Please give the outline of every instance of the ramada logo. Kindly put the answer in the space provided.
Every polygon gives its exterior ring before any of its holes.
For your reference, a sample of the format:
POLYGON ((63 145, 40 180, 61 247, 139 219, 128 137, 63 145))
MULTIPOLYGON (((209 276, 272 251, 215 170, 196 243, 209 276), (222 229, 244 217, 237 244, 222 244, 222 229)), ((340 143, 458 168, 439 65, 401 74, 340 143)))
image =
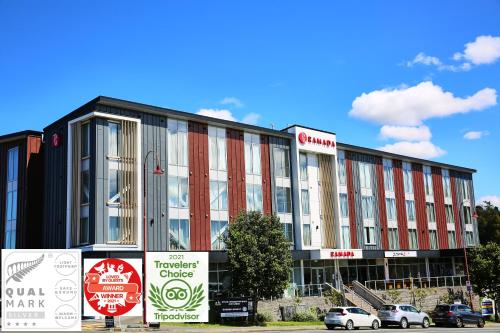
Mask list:
POLYGON ((355 256, 354 251, 331 251, 330 253, 330 257, 353 257, 355 256))
POLYGON ((309 135, 304 132, 300 132, 298 135, 298 140, 301 144, 310 143, 320 145, 322 145, 328 148, 334 148, 335 146, 335 142, 331 140, 318 137, 314 137, 309 135))

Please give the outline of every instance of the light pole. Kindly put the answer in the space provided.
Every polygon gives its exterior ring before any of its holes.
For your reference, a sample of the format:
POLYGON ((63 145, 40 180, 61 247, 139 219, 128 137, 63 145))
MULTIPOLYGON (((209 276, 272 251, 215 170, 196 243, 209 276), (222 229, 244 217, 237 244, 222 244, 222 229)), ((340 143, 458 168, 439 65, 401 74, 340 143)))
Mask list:
MULTIPOLYGON (((164 170, 161 168, 159 159, 157 154, 154 150, 149 150, 144 159, 143 166, 143 283, 144 287, 146 286, 146 264, 147 242, 147 179, 147 161, 150 154, 153 153, 156 155, 156 166, 152 173, 155 175, 160 175, 164 174, 164 170)), ((143 324, 146 325, 146 304, 145 289, 143 287, 143 324)))
MULTIPOLYGON (((470 277, 468 264, 467 253, 467 245, 466 234, 464 210, 463 208, 465 202, 469 202, 470 204, 470 200, 465 199, 460 202, 459 206, 460 210, 459 215, 461 221, 460 225, 462 234, 462 238, 465 262, 465 263, 467 278, 468 283, 470 283, 470 277)), ((471 292, 470 293, 468 289, 467 292, 469 296, 469 300, 471 307, 472 311, 474 311, 471 292)))

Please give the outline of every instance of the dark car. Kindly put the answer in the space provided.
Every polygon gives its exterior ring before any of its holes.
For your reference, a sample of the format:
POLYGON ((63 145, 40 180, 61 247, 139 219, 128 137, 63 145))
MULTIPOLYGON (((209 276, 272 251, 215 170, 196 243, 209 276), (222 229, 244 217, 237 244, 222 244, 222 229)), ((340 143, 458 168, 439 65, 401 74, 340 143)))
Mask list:
POLYGON ((467 324, 471 324, 476 325, 483 328, 485 323, 480 312, 473 312, 470 307, 460 304, 440 304, 442 305, 437 305, 432 315, 432 319, 436 326, 449 326, 462 327, 467 324))

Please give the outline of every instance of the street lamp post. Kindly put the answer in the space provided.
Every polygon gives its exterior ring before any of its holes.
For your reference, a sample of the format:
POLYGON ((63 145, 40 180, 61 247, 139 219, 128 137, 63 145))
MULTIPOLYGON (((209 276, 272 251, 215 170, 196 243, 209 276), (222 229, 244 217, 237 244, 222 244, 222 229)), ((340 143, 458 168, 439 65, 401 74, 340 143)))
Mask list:
MULTIPOLYGON (((146 264, 147 242, 147 179, 147 161, 150 154, 153 153, 156 155, 156 166, 152 173, 155 175, 160 175, 164 174, 164 170, 161 168, 159 159, 157 154, 154 150, 149 150, 144 159, 143 166, 143 277, 144 287, 146 284, 146 264)), ((145 288, 143 288, 143 324, 147 324, 146 321, 146 305, 145 288)))
MULTIPOLYGON (((459 215, 461 221, 460 225, 462 234, 462 238, 465 262, 465 263, 467 278, 468 283, 470 283, 470 277, 468 264, 467 251, 467 243, 466 234, 464 210, 463 208, 466 201, 471 201, 467 200, 462 200, 459 206, 460 210, 459 215)), ((469 296, 469 300, 471 307, 472 311, 474 311, 471 292, 468 289, 467 292, 469 296)))

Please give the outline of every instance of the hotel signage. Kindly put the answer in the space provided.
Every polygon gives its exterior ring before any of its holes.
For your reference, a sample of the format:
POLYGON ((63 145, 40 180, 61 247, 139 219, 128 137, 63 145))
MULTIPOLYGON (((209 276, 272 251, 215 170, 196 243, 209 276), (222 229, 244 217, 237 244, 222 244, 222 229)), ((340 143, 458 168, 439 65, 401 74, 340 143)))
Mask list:
POLYGON ((318 131, 306 128, 298 127, 294 127, 289 130, 294 133, 296 137, 297 147, 300 150, 323 154, 332 155, 336 155, 336 138, 335 134, 318 131))
POLYGON ((390 258, 411 257, 417 257, 417 252, 415 251, 385 251, 385 257, 390 258))
POLYGON ((311 259, 315 260, 324 259, 359 259, 363 258, 361 249, 322 249, 320 250, 315 250, 311 251, 311 259))

